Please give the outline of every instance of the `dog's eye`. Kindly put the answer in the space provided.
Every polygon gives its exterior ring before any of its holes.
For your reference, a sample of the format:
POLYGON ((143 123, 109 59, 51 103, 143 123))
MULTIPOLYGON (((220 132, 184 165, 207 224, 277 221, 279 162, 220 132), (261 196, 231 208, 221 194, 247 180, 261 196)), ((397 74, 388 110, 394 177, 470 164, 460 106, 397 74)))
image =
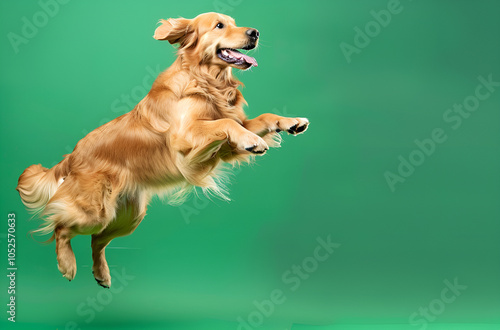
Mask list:
POLYGON ((220 29, 224 28, 224 24, 222 23, 218 23, 216 26, 216 28, 220 29))

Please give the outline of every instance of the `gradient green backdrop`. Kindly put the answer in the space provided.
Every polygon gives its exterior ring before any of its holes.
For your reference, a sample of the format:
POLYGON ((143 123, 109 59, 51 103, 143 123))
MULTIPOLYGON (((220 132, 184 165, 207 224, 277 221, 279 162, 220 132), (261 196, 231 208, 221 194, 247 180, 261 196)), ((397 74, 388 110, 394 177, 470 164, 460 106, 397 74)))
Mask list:
MULTIPOLYGON (((286 300, 263 318, 262 329, 500 329, 500 87, 481 103, 456 129, 442 118, 453 106, 474 95, 479 75, 500 82, 500 1, 402 0, 385 28, 373 23, 373 12, 393 7, 393 1, 73 1, 46 9, 51 16, 40 13, 45 6, 36 1, 2 1, 0 4, 0 62, 2 264, 6 266, 6 233, 8 212, 15 212, 17 221, 17 324, 8 323, 2 310, 2 328, 237 329, 239 317, 259 321, 254 303, 269 299, 274 290, 282 290, 286 300), (208 201, 205 197, 188 200, 182 207, 173 207, 154 199, 149 208, 147 217, 132 236, 114 240, 106 252, 113 272, 127 274, 126 284, 113 277, 114 291, 103 292, 91 275, 90 237, 76 237, 73 241, 79 272, 72 283, 62 278, 56 267, 54 245, 43 246, 26 235, 40 224, 38 220, 30 221, 15 190, 18 177, 29 164, 40 163, 49 168, 74 146, 86 133, 133 107, 147 91, 158 72, 174 61, 174 47, 151 38, 158 18, 189 17, 208 11, 222 11, 234 17, 239 25, 258 28, 261 34, 260 48, 252 52, 260 66, 237 75, 244 83, 249 117, 268 112, 310 118, 311 128, 301 137, 284 136, 283 148, 272 150, 253 164, 237 171, 230 186, 232 202, 208 201), (384 176, 387 170, 397 174, 401 157, 418 156, 415 140, 429 139, 434 129, 443 129, 447 138, 392 192, 384 176), (341 244, 328 259, 319 263, 294 292, 281 276, 304 261, 312 262, 318 236, 341 244), (340 44, 369 43, 355 31, 370 28, 369 44, 351 54, 349 64, 340 44), (446 280, 467 287, 451 298, 451 290, 442 298, 446 280), (431 315, 415 317, 417 325, 411 325, 411 315, 429 308, 431 315), (15 48, 8 38, 29 36, 15 48), (35 19, 38 32, 24 26, 35 19)), ((8 301, 6 276, 1 277, 2 306, 8 301)))

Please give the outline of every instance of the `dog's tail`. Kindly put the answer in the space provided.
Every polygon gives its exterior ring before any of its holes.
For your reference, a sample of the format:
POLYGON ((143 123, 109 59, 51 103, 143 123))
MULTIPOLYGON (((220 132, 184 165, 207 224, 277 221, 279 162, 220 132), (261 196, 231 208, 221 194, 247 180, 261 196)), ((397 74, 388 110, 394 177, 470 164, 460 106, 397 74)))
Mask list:
MULTIPOLYGON (((19 193, 23 203, 31 214, 37 215, 41 213, 45 208, 50 199, 55 193, 60 185, 64 182, 64 178, 68 175, 69 169, 68 156, 65 159, 50 169, 44 168, 40 164, 32 165, 25 169, 19 178, 16 189, 19 193)), ((45 234, 52 232, 54 228, 54 224, 48 222, 45 226, 33 232, 45 234)))

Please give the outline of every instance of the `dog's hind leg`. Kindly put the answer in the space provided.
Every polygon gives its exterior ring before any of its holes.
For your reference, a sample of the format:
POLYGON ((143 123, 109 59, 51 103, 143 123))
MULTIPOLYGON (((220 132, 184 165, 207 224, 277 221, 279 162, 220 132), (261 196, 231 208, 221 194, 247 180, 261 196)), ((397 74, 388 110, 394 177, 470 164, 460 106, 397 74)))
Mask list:
POLYGON ((98 284, 106 288, 109 288, 111 284, 111 278, 109 268, 106 260, 105 253, 105 247, 110 243, 113 238, 106 235, 106 230, 100 234, 96 234, 92 235, 92 239, 91 243, 93 264, 92 271, 95 278, 98 284))
POLYGON ((139 201, 135 200, 130 200, 124 201, 122 205, 117 212, 116 218, 101 232, 93 235, 91 244, 92 250, 93 266, 92 268, 94 276, 98 284, 106 288, 111 287, 111 278, 109 269, 105 254, 105 248, 114 238, 131 234, 137 227, 145 216, 147 203, 146 197, 139 201))
POLYGON ((83 176, 69 175, 48 203, 44 211, 45 220, 48 224, 47 227, 53 227, 56 244, 56 250, 58 263, 58 267, 63 276, 71 281, 75 277, 77 268, 74 254, 70 243, 71 239, 77 235, 89 235, 98 233, 108 226, 114 217, 116 205, 116 199, 107 187, 110 186, 105 176, 83 176))
POLYGON ((70 281, 74 279, 77 269, 75 256, 72 249, 70 241, 75 235, 72 233, 71 229, 63 226, 59 226, 55 228, 56 251, 58 264, 58 268, 64 277, 70 281))

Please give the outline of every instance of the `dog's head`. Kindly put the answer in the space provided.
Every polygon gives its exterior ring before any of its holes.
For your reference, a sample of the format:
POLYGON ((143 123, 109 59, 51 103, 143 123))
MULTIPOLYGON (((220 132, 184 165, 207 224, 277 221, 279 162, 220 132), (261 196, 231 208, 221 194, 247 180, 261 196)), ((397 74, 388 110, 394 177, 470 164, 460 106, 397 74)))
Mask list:
POLYGON ((154 38, 158 40, 166 40, 173 44, 179 43, 179 52, 191 60, 201 64, 206 63, 225 67, 229 66, 245 70, 258 65, 254 58, 242 53, 238 50, 249 50, 254 48, 258 45, 259 34, 258 30, 246 27, 237 27, 233 18, 226 15, 215 13, 206 13, 200 15, 193 19, 180 18, 176 19, 160 20, 161 24, 155 31, 154 38))

